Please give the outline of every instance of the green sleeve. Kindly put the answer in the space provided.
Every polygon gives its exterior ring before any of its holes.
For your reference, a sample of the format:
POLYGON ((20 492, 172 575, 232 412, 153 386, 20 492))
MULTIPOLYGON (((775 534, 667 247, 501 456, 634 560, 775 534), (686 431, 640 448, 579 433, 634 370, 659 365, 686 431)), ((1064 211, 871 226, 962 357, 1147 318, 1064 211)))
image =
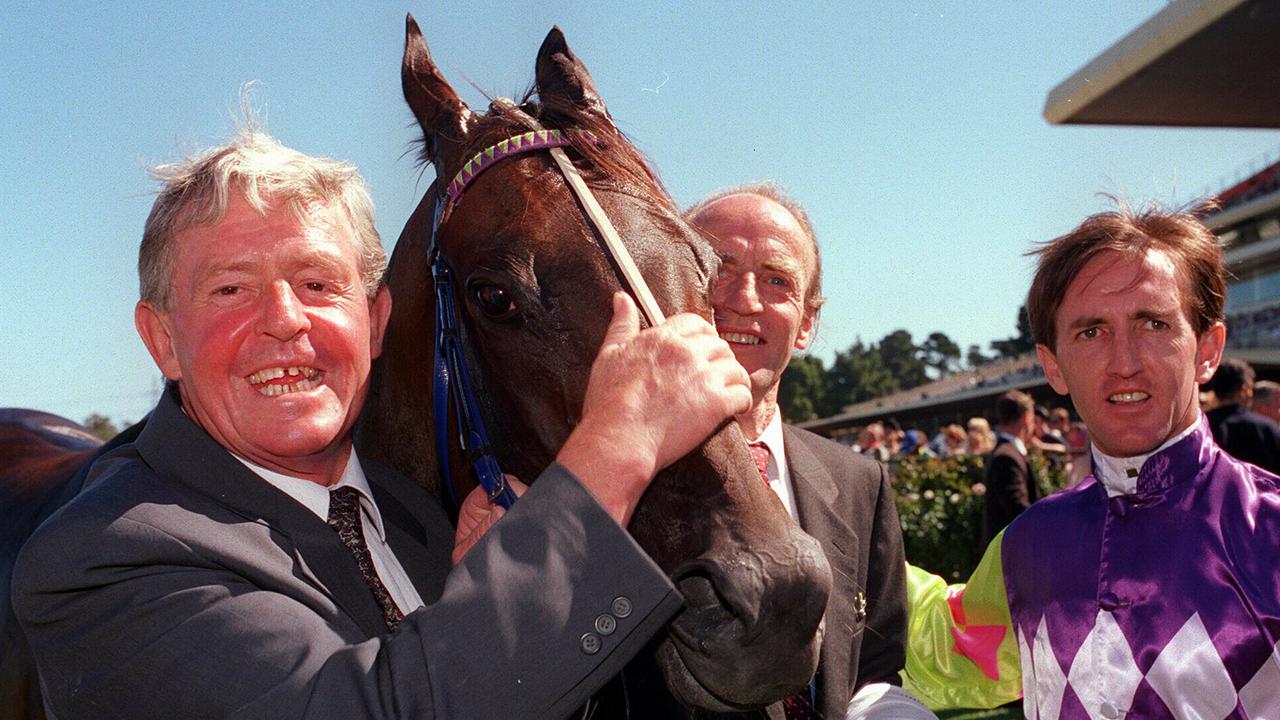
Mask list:
POLYGON ((903 672, 904 687, 932 709, 971 708, 992 708, 1021 698, 1022 690, 1018 648, 1013 631, 1001 563, 1002 533, 993 540, 967 584, 947 585, 942 578, 908 564, 907 582, 909 617, 906 667, 903 672))

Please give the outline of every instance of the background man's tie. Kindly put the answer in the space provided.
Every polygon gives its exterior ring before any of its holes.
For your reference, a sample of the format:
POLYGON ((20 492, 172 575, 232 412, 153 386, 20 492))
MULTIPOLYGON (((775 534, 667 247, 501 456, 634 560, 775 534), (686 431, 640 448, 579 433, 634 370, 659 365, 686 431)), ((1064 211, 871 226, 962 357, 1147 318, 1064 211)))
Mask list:
POLYGON ((767 471, 769 458, 771 454, 769 448, 762 442, 749 443, 749 449, 761 477, 767 486, 771 483, 767 471))
POLYGON ((331 492, 327 523, 335 532, 354 557, 365 581, 382 611, 384 620, 389 630, 394 630, 404 617, 387 589, 377 574, 362 529, 359 491, 351 487, 342 487, 331 492))
MULTIPOLYGON (((811 720, 814 716, 814 709, 810 701, 808 689, 790 696, 784 699, 784 712, 787 720, 811 720)), ((771 453, 767 445, 762 442, 749 443, 749 449, 762 480, 769 487, 770 482, 767 470, 771 453)))

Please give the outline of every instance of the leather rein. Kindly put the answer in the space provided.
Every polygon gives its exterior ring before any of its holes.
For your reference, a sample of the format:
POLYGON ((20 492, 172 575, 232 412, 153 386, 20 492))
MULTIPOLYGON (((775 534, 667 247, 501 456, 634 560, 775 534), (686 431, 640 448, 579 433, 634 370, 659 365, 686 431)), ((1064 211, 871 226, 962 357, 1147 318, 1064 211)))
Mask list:
POLYGON ((464 340, 455 302, 453 270, 443 256, 438 243, 438 233, 468 186, 484 171, 506 158, 538 151, 548 151, 587 216, 589 223, 604 241, 604 248, 620 269, 625 283, 650 326, 656 326, 664 320, 663 314, 615 228, 563 148, 572 145, 572 137, 592 144, 600 141, 586 130, 538 129, 510 137, 477 153, 462 168, 447 186, 435 196, 430 242, 427 251, 435 288, 436 307, 433 382, 433 411, 437 449, 443 481, 455 509, 460 508, 460 501, 453 486, 449 457, 448 414, 451 399, 457 422, 459 446, 472 465, 478 482, 485 490, 490 502, 509 509, 516 499, 499 466, 490 441, 464 355, 464 340))

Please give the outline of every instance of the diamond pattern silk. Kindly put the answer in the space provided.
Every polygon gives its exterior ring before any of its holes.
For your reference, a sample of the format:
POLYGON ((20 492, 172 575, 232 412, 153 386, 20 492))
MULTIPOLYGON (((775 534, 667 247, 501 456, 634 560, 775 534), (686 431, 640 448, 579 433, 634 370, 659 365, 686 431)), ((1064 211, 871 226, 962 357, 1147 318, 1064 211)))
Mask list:
POLYGON ((1207 719, 1280 718, 1280 573, 1276 572, 1275 555, 1280 543, 1280 478, 1227 456, 1214 443, 1204 418, 1189 435, 1145 459, 1131 493, 1111 496, 1095 477, 1038 502, 1008 528, 1000 544, 1008 603, 1020 653, 1027 716, 1041 720, 1141 718, 1207 719))
POLYGON ((394 631, 403 616, 387 589, 377 574, 372 559, 362 528, 359 490, 351 487, 342 487, 330 492, 330 503, 327 522, 352 554, 366 583, 382 611, 383 617, 388 629, 394 631))

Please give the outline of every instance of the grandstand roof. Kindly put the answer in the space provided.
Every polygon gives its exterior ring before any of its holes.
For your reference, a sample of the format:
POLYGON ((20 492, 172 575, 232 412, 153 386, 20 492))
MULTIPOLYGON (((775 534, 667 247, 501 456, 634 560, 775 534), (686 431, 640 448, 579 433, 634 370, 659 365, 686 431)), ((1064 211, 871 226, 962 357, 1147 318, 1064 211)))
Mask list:
POLYGON ((1027 353, 1017 357, 996 361, 977 368, 956 373, 927 384, 845 407, 841 413, 833 416, 799 423, 800 427, 826 435, 836 428, 863 423, 879 417, 902 414, 917 410, 987 398, 1013 389, 1026 390, 1047 385, 1042 369, 1034 353, 1027 353))
POLYGON ((1280 128, 1280 62, 1276 61, 1275 48, 1280 47, 1280 4, 1271 0, 1176 0, 1049 92, 1044 111, 1045 118, 1053 124, 1109 124, 1171 126, 1280 128))

